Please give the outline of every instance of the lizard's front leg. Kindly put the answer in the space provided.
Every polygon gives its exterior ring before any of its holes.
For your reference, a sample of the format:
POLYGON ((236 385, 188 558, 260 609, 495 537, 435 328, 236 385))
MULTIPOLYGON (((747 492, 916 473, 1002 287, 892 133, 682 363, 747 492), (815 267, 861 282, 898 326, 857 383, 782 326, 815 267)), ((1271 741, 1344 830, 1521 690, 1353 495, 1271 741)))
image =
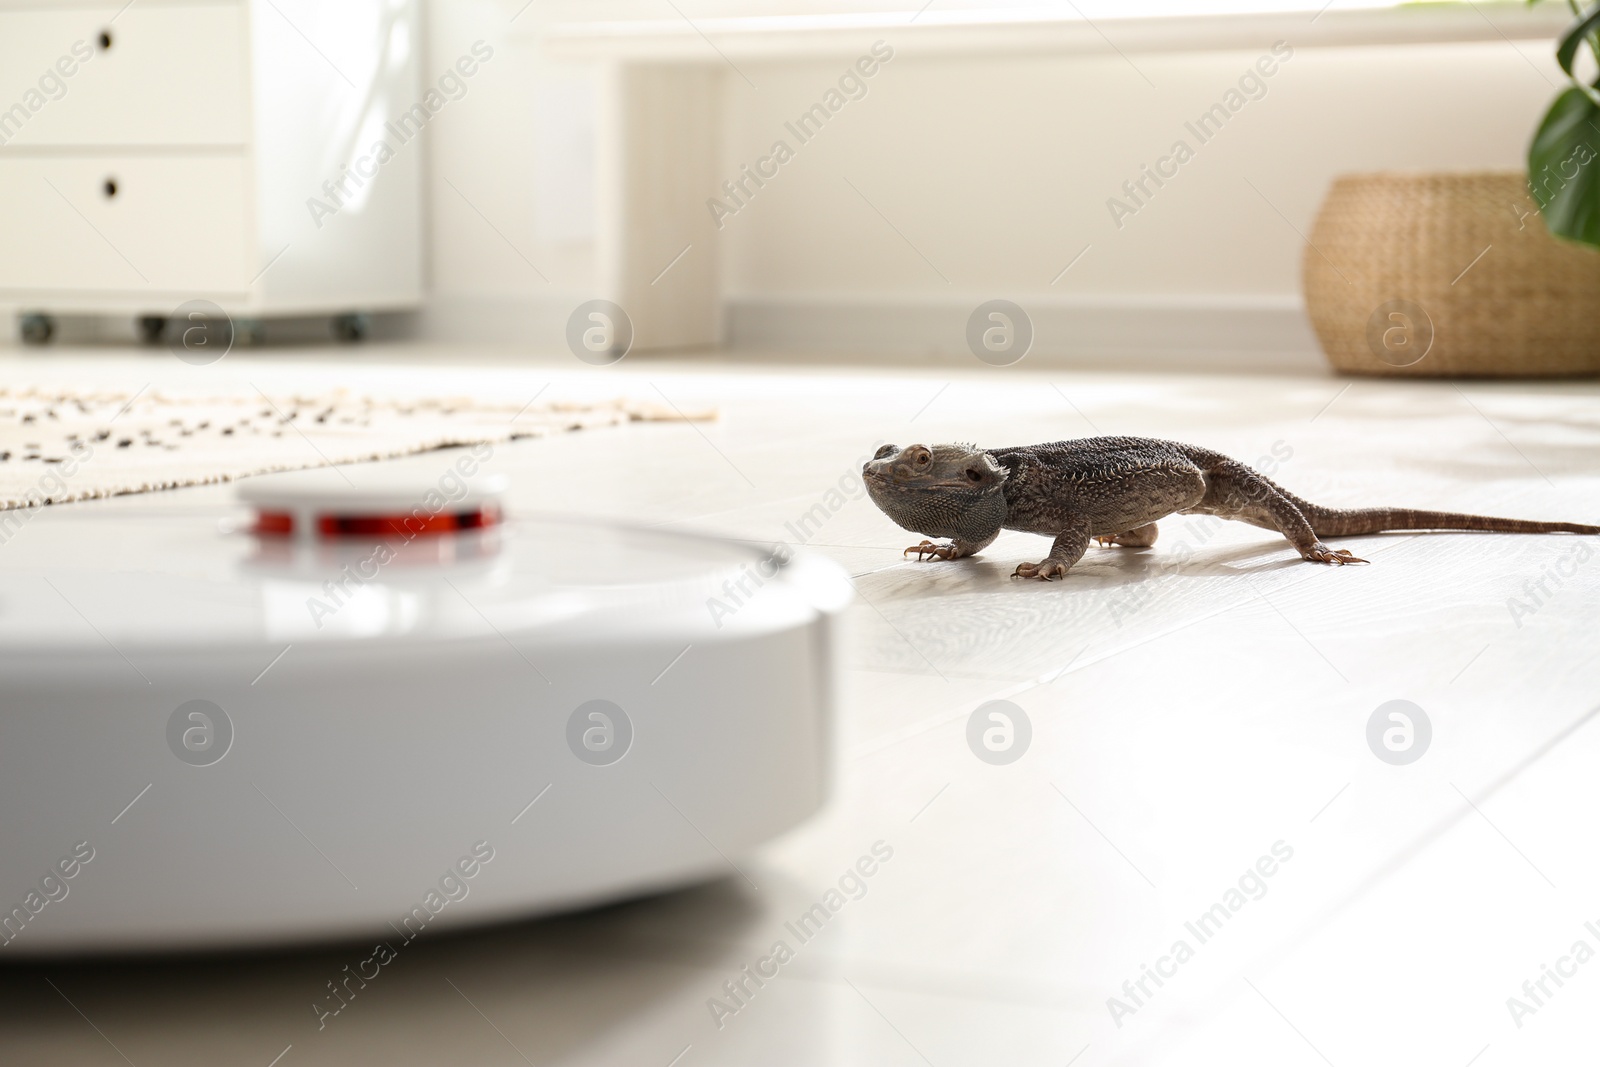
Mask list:
POLYGON ((994 541, 998 533, 980 541, 970 541, 957 537, 948 544, 941 544, 925 539, 919 544, 905 549, 903 555, 915 552, 919 563, 925 559, 952 560, 974 555, 994 541))
POLYGON ((1048 581, 1058 577, 1065 577, 1068 571, 1085 553, 1090 541, 1090 528, 1087 521, 1057 535, 1046 559, 1037 564, 1027 563, 1019 564, 1012 577, 1033 578, 1048 581))
POLYGON ((956 544, 941 544, 925 539, 917 545, 911 546, 903 551, 902 556, 916 553, 918 563, 928 559, 952 560, 959 558, 967 553, 963 552, 956 544))

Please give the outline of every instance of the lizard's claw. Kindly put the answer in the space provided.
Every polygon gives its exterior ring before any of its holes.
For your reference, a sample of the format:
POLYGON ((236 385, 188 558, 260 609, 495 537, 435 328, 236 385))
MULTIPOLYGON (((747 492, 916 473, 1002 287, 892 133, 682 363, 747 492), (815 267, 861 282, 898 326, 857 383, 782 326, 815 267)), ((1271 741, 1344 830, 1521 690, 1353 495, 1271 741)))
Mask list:
POLYGON ((1325 563, 1334 565, 1365 564, 1370 561, 1356 557, 1349 550, 1335 550, 1319 541, 1303 554, 1304 559, 1314 562, 1325 563))
POLYGON ((1029 563, 1019 564, 1013 573, 1012 578, 1035 578, 1045 581, 1049 581, 1057 577, 1065 577, 1070 567, 1067 563, 1047 559, 1037 564, 1029 563))
POLYGON ((1103 535, 1094 535, 1093 539, 1103 546, 1121 546, 1133 548, 1149 548, 1155 544, 1159 532, 1155 523, 1149 523, 1132 529, 1103 535))
POLYGON ((920 544, 906 548, 903 552, 903 556, 915 552, 919 562, 929 559, 950 560, 958 557, 957 551, 953 545, 941 545, 928 540, 923 540, 920 544))

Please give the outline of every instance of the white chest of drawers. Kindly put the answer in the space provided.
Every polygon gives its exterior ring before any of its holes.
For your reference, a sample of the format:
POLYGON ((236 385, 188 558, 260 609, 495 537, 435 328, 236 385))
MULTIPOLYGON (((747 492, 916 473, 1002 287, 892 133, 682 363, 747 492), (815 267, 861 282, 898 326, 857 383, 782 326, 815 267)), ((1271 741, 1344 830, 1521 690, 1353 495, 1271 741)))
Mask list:
POLYGON ((422 291, 421 224, 422 145, 414 136, 403 142, 385 125, 424 98, 418 75, 421 44, 416 0, 156 0, 89 6, 44 0, 0 0, 0 249, 0 303, 43 314, 132 315, 156 321, 192 300, 208 301, 245 320, 400 309, 419 305, 422 291), (392 152, 378 165, 370 149, 386 138, 392 152))

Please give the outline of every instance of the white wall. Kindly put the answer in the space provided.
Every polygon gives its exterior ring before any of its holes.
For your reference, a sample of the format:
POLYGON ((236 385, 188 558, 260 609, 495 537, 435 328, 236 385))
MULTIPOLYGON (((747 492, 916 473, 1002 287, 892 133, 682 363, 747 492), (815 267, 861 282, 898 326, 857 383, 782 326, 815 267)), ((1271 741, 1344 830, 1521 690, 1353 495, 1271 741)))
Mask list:
MULTIPOLYGON (((1175 297, 1204 294, 1286 297, 1296 294, 1301 239, 1331 178, 1341 172, 1386 168, 1519 168, 1527 139, 1558 82, 1555 64, 1538 58, 1550 81, 1510 44, 1299 50, 1266 82, 1266 95, 1249 103, 1204 146, 1184 128, 1235 83, 1262 52, 1132 56, 1154 88, 1121 58, 892 61, 869 83, 869 96, 849 106, 722 230, 728 255, 727 290, 739 298, 849 294, 941 296, 948 292, 1175 297), (1118 228, 1106 202, 1182 137, 1197 148, 1195 158, 1118 228), (1056 286, 1049 283, 1087 243, 1094 247, 1056 286), (906 236, 903 241, 846 182, 847 178, 906 236), (910 241, 950 280, 947 286, 906 242, 910 241)), ((735 77, 727 79, 727 170, 759 153, 837 78, 839 63, 759 70, 757 93, 735 77)))
MULTIPOLYGON (((1521 169, 1524 146, 1559 80, 1553 60, 1500 44, 1297 50, 1217 135, 1204 145, 1185 127, 1221 97, 1263 52, 1134 55, 1137 72, 1123 58, 893 61, 870 83, 869 96, 848 107, 723 229, 733 338, 750 347, 851 347, 933 352, 959 350, 966 316, 981 301, 1000 296, 1021 304, 1035 319, 1037 353, 1056 356, 1157 349, 1192 349, 1242 364, 1319 363, 1299 295, 1300 260, 1318 204, 1336 174, 1373 169, 1521 169), (1122 190, 1182 138, 1196 154, 1137 209, 1114 220, 1108 199, 1135 204, 1122 190)), ((729 77, 726 170, 750 159, 838 76, 837 64, 756 71, 760 93, 729 77)))
MULTIPOLYGON (((1545 42, 1297 49, 1217 137, 1203 146, 1183 127, 1223 95, 1263 52, 1151 53, 1089 57, 1008 56, 991 59, 897 57, 812 142, 802 145, 783 127, 836 82, 844 60, 740 64, 758 89, 725 70, 723 175, 731 177, 783 138, 797 153, 718 233, 732 340, 747 347, 822 346, 936 348, 978 300, 1005 296, 1044 316, 1066 309, 1077 315, 1065 328, 1114 336, 1128 320, 1170 319, 1170 330, 1207 329, 1217 313, 1250 310, 1265 326, 1222 331, 1217 346, 1312 347, 1298 307, 1301 240, 1332 177, 1343 172, 1376 169, 1520 168, 1526 140, 1562 80, 1545 42), (1106 201, 1182 137, 1197 154, 1119 229, 1106 201), (1085 246, 1092 246, 1066 275, 1051 283, 1085 246)), ((573 121, 553 141, 535 96, 541 92, 579 107, 595 72, 551 66, 527 40, 495 46, 507 57, 472 101, 445 117, 433 140, 433 333, 470 327, 498 332, 520 319, 553 338, 562 310, 592 294, 594 260, 579 223, 560 239, 539 231, 537 193, 574 186, 551 175, 589 171, 587 157, 541 159, 574 142, 573 121), (441 179, 446 171, 552 281, 544 284, 441 179), (486 298, 501 302, 471 323, 460 313, 486 298)), ((475 35, 492 34, 520 4, 434 2, 429 43, 437 57, 475 35)))

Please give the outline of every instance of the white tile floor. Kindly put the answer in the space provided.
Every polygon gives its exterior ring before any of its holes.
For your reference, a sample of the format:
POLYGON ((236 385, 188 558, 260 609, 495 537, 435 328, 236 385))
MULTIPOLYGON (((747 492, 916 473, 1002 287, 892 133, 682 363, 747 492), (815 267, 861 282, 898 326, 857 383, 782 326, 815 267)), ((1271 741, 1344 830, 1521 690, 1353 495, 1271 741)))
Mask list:
MULTIPOLYGON (((1154 550, 1095 549, 1064 583, 1011 582, 1015 562, 1043 557, 1045 540, 1008 533, 978 561, 920 565, 900 560, 909 539, 858 495, 834 510, 828 493, 878 441, 972 440, 997 445, 1111 432, 1192 439, 1250 461, 1277 454, 1280 482, 1329 504, 1393 503, 1600 523, 1600 388, 1593 384, 1499 385, 1096 373, 783 367, 636 360, 599 373, 500 354, 386 350, 319 372, 332 381, 534 394, 629 393, 722 409, 715 425, 645 425, 504 447, 496 460, 519 479, 513 502, 780 540, 819 502, 829 514, 805 539, 855 575, 837 796, 824 815, 748 860, 759 891, 736 879, 599 912, 436 939, 320 1033, 304 1002, 341 951, 0 969, 0 1062, 24 1064, 271 1064, 319 1064, 760 1065, 1535 1064, 1591 1058, 1600 965, 1584 966, 1518 1027, 1505 1002, 1581 939, 1600 952, 1600 857, 1593 846, 1600 809, 1600 728, 1587 720, 1600 703, 1600 550, 1569 537, 1379 536, 1344 542, 1373 565, 1329 570, 1298 562, 1282 540, 1250 527, 1169 520, 1154 550), (877 840, 895 852, 856 900, 720 1030, 705 1003, 877 840), (1027 755, 1008 767, 980 763, 965 745, 965 720, 981 702, 1003 697, 1025 709, 1035 732, 1027 755), (1433 746, 1409 767, 1380 763, 1364 741, 1368 716, 1391 698, 1418 703, 1433 721, 1433 746), (1206 944, 1186 930, 1277 843, 1293 852, 1206 944), (1182 938, 1195 953, 1117 1025, 1106 1003, 1182 938), (1515 619, 1507 604, 1558 562, 1572 570, 1532 616, 1515 619)), ((93 374, 129 383, 194 380, 195 367, 63 354, 4 360, 8 382, 93 374)), ((265 382, 298 380, 329 353, 231 359, 206 371, 265 382)), ((83 505, 106 510, 186 506, 229 492, 217 487, 83 505)))

